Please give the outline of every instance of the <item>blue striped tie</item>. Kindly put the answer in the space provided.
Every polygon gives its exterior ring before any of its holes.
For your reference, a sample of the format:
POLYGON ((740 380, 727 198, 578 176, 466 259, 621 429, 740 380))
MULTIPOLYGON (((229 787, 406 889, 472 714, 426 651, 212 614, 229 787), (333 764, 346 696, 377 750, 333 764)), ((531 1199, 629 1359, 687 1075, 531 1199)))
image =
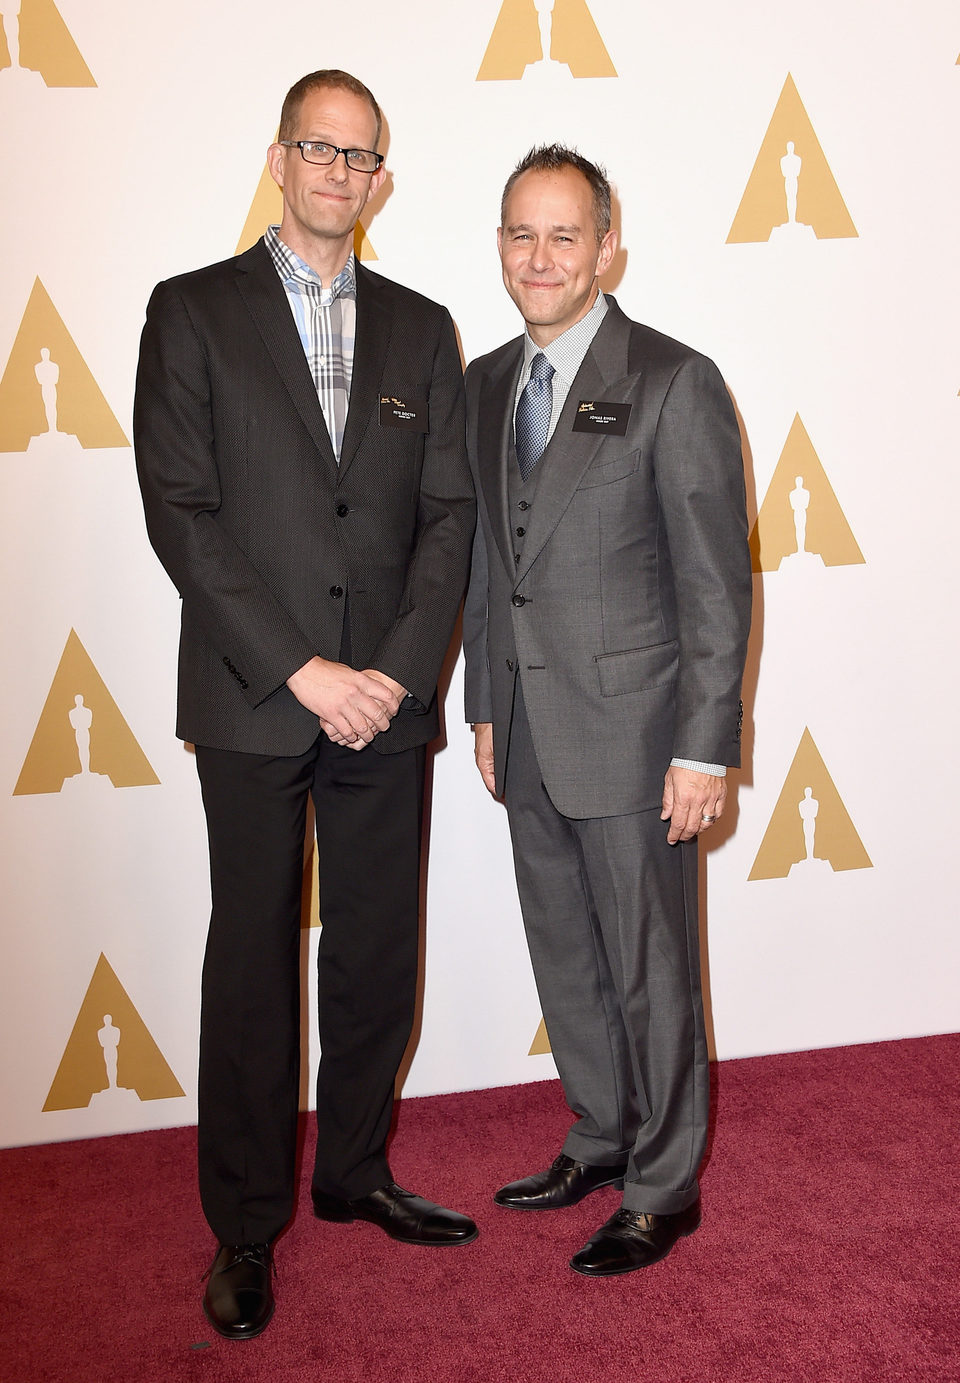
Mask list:
POLYGON ((546 445, 552 408, 552 378, 555 372, 543 352, 538 352, 532 360, 530 377, 518 401, 515 420, 515 440, 518 463, 522 480, 526 481, 538 462, 546 445))

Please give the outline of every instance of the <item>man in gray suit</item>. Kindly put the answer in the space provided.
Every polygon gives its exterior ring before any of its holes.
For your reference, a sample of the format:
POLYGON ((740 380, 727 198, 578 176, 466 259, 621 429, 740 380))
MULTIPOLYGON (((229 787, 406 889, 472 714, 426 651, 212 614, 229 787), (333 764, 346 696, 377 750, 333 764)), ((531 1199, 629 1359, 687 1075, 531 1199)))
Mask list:
POLYGON ((698 965, 697 840, 724 812, 727 767, 739 762, 740 690, 752 597, 742 463, 735 413, 716 367, 701 354, 627 318, 597 283, 614 256, 618 236, 610 227, 610 187, 602 171, 574 152, 552 145, 530 151, 505 185, 498 236, 504 283, 527 323, 524 335, 471 364, 466 377, 468 447, 479 499, 479 520, 464 625, 467 718, 475 725, 477 763, 488 789, 507 803, 524 922, 551 1045, 575 1121, 552 1167, 501 1188, 494 1199, 503 1206, 533 1210, 571 1205, 602 1185, 623 1186, 623 1204, 570 1262, 591 1277, 628 1272, 659 1260, 700 1224, 698 1172, 708 1116, 708 1067, 698 965))

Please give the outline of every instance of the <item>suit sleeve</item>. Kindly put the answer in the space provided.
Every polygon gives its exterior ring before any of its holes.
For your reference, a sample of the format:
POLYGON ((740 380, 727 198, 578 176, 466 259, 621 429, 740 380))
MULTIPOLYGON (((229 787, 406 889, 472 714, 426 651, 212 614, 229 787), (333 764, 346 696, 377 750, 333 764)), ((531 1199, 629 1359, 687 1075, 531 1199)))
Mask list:
POLYGON ((488 600, 488 559, 482 521, 478 520, 474 540, 470 576, 464 607, 463 622, 463 648, 465 661, 464 692, 466 720, 471 723, 493 721, 493 709, 487 638, 488 600))
POLYGON ((481 489, 476 471, 476 420, 478 385, 476 363, 469 365, 465 377, 467 417, 467 448, 478 499, 478 512, 473 544, 469 579, 463 613, 464 693, 465 717, 468 723, 493 721, 492 693, 488 649, 488 556, 482 509, 481 489))
POLYGON ((740 436, 735 414, 721 376, 712 362, 701 356, 692 356, 679 367, 667 391, 657 426, 654 461, 657 487, 673 568, 680 648, 673 757, 734 766, 739 764, 740 692, 750 621, 752 586, 740 436))
POLYGON ((148 534, 157 555, 182 597, 198 615, 212 644, 235 673, 248 703, 255 707, 285 683, 316 651, 218 520, 222 492, 216 457, 209 374, 201 338, 176 287, 162 282, 151 296, 141 342, 134 408, 134 446, 148 534))
POLYGON ((429 431, 426 437, 418 496, 416 533, 396 619, 372 657, 369 665, 397 680, 426 708, 432 701, 466 582, 476 509, 473 485, 466 456, 463 375, 452 319, 445 310, 429 382, 429 431))

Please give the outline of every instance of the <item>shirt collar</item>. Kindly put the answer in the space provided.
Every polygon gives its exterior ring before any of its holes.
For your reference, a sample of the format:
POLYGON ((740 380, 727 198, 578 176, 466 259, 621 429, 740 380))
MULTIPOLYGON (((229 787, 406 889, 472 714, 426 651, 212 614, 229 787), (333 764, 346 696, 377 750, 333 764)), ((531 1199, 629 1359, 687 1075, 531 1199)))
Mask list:
POLYGON ((356 297, 355 257, 352 250, 343 268, 328 287, 324 286, 319 275, 279 238, 278 225, 269 225, 264 234, 264 241, 278 274, 285 287, 306 288, 319 295, 320 306, 327 306, 340 296, 356 297))
POLYGON ((607 305, 602 291, 598 289, 597 299, 586 315, 561 334, 548 346, 543 348, 536 345, 526 330, 524 334, 523 372, 527 375, 534 356, 542 350, 556 373, 571 384, 607 311, 607 305))

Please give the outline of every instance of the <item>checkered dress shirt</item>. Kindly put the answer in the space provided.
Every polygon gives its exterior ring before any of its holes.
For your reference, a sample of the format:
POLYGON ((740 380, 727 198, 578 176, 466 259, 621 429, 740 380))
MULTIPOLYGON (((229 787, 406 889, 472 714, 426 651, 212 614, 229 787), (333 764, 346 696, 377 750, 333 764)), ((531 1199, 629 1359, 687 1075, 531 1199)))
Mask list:
POLYGON ((285 290, 317 391, 335 455, 339 463, 349 402, 356 333, 356 281, 354 256, 352 252, 342 270, 328 287, 324 286, 318 274, 279 239, 278 226, 270 225, 263 238, 285 290))

